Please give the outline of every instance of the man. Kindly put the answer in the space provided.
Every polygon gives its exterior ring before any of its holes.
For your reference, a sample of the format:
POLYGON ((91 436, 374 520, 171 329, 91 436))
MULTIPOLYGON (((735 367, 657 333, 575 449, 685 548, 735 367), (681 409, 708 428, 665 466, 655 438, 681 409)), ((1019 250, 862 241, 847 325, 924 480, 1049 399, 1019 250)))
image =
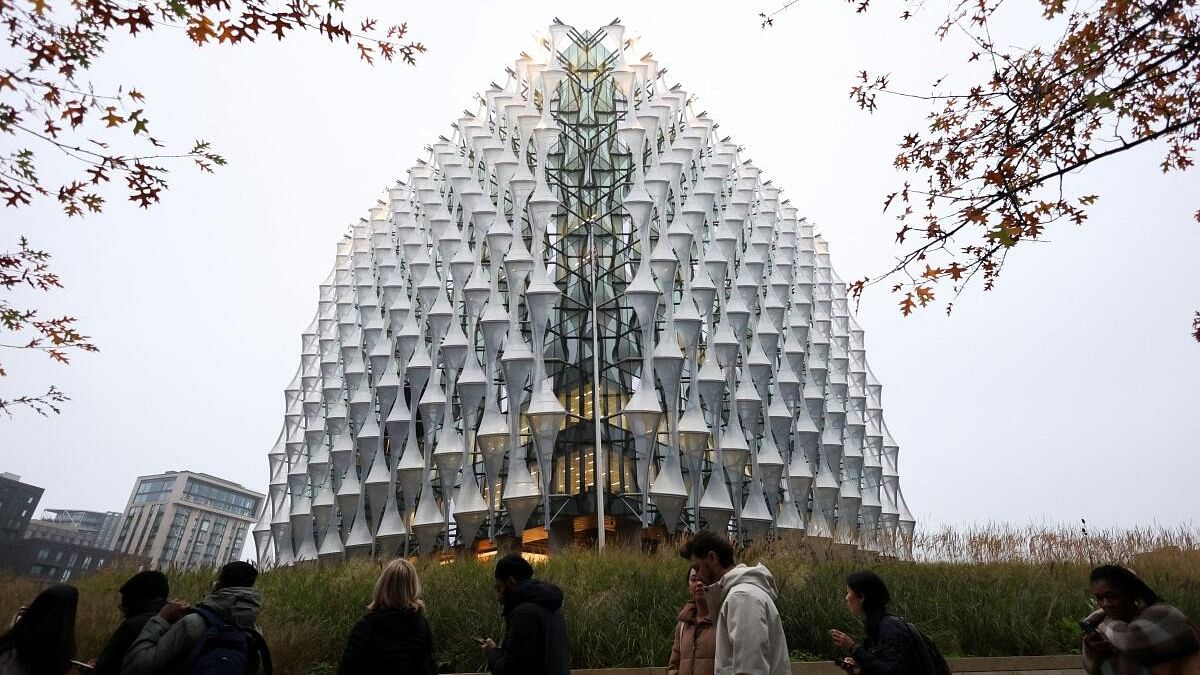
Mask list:
POLYGON ((495 587, 497 600, 502 606, 506 629, 502 643, 499 647, 488 637, 481 645, 492 675, 566 675, 569 671, 565 621, 562 613, 563 593, 557 586, 532 579, 533 567, 519 555, 511 554, 499 560, 495 570, 495 587))
POLYGON ((791 673, 789 654, 780 616, 774 602, 777 594, 772 574, 761 563, 753 567, 735 563, 733 548, 728 540, 708 531, 700 531, 680 550, 680 555, 694 565, 706 586, 705 594, 710 613, 716 615, 715 675, 787 675, 791 673))
POLYGON ((261 592, 254 587, 258 571, 248 562, 235 561, 222 566, 212 592, 194 608, 188 603, 176 600, 166 603, 158 614, 148 621, 124 660, 124 675, 183 675, 192 671, 240 673, 261 671, 271 675, 270 655, 256 622, 261 609, 261 592))
POLYGON ((167 602, 169 595, 169 583, 167 578, 162 572, 147 570, 138 573, 125 582, 119 589, 121 597, 120 607, 124 620, 112 635, 94 665, 93 675, 121 675, 123 661, 130 648, 141 633, 147 622, 160 611, 167 602))

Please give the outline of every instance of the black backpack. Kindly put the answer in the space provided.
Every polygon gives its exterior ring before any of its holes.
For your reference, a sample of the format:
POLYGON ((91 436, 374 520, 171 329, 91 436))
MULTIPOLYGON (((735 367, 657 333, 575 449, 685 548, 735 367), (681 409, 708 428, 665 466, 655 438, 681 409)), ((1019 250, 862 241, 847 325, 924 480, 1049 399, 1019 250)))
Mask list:
POLYGON ((947 662, 934 641, 921 631, 913 624, 900 617, 892 617, 903 625, 909 634, 911 643, 918 660, 922 675, 953 675, 947 662))
POLYGON ((187 675, 253 675, 261 664, 265 673, 272 675, 271 653, 261 635, 255 630, 229 624, 217 613, 205 607, 196 607, 193 611, 204 619, 205 632, 192 649, 181 671, 187 675))

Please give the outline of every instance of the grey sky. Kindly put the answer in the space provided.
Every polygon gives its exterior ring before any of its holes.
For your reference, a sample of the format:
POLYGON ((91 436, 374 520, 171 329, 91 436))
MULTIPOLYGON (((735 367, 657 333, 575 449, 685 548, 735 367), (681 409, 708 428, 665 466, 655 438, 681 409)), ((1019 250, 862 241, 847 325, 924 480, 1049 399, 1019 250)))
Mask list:
MULTIPOLYGON (((834 267, 845 280, 878 271, 892 259, 894 220, 880 214, 881 197, 903 180, 890 168, 897 138, 923 121, 926 105, 892 98, 873 117, 859 112, 846 97, 858 69, 891 70, 896 85, 917 89, 958 66, 925 23, 902 24, 884 4, 863 17, 838 0, 797 4, 770 31, 759 30, 754 3, 526 2, 395 3, 352 1, 348 5, 385 23, 407 19, 414 34, 431 48, 418 67, 361 65, 353 53, 312 36, 233 49, 192 47, 177 31, 115 41, 93 75, 96 82, 135 84, 147 97, 154 134, 183 146, 200 135, 231 160, 212 177, 181 166, 163 203, 144 212, 113 201, 104 215, 70 222, 51 206, 0 212, 0 250, 10 249, 20 233, 53 253, 68 290, 37 299, 46 312, 71 312, 104 350, 65 366, 3 354, 12 376, 0 380, 0 396, 56 383, 73 397, 61 416, 42 419, 26 412, 0 424, 0 467, 46 488, 42 506, 120 510, 137 475, 184 468, 212 473, 264 492, 267 480, 266 453, 282 421, 283 389, 299 361, 300 335, 316 309, 316 287, 331 268, 338 238, 472 101, 556 15, 579 28, 595 28, 617 16, 670 73, 707 110, 830 241, 834 267)), ((885 417, 901 448, 902 486, 919 521, 1090 521, 1097 525, 1193 522, 1200 514, 1193 484, 1200 472, 1200 346, 1188 337, 1190 316, 1200 305, 1200 227, 1190 217, 1200 205, 1195 174, 1163 176, 1156 170, 1161 147, 1149 147, 1071 180, 1077 192, 1102 195, 1085 227, 1055 226, 1044 244, 1021 246, 993 293, 967 292, 949 319, 936 310, 905 320, 885 288, 868 295, 860 311, 871 366, 883 384, 885 417)), ((1017 7, 1034 22, 1038 8, 1017 7)))

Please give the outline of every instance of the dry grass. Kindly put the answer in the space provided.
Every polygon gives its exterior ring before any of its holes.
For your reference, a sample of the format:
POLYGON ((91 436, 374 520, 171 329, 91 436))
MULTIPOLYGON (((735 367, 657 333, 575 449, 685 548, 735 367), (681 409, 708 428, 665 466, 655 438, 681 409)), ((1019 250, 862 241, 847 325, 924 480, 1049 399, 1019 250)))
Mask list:
POLYGON ((1133 565, 1147 553, 1172 551, 1193 552, 1200 551, 1200 532, 1190 526, 1163 527, 1147 526, 1130 529, 1114 528, 1092 531, 1083 522, 1079 525, 1062 525, 1030 524, 1023 526, 1001 523, 990 523, 966 528, 947 526, 931 531, 919 531, 914 538, 914 555, 919 561, 976 563, 1023 562, 1067 562, 1093 565, 1110 562, 1133 565))
MULTIPOLYGON (((920 625, 951 655, 1015 655, 1071 652, 1079 642, 1075 621, 1089 610, 1086 575, 1094 563, 1116 561, 1133 564, 1155 589, 1194 618, 1200 615, 1200 554, 1195 530, 1148 529, 1083 535, 1072 528, 986 526, 964 530, 945 529, 917 536, 918 563, 880 561, 872 565, 888 582, 896 599, 894 610, 920 625)), ((684 598, 685 564, 667 547, 654 554, 616 550, 604 553, 577 552, 558 554, 538 570, 538 576, 559 584, 565 591, 571 655, 575 667, 640 666, 666 663, 676 613, 684 598)), ((380 565, 370 561, 355 561, 332 568, 300 567, 267 571, 259 580, 266 600, 262 624, 281 674, 333 673, 345 638, 367 601, 380 565)), ((766 562, 781 589, 778 602, 794 658, 816 658, 832 654, 827 629, 861 630, 842 606, 842 579, 862 563, 818 559, 775 545, 745 552, 743 560, 766 562)), ((470 636, 503 634, 491 586, 491 567, 468 559, 443 566, 427 560, 418 563, 440 659, 451 672, 478 670, 483 662, 470 636)), ((78 622, 80 656, 93 658, 118 620, 116 589, 127 574, 112 572, 80 580, 81 600, 78 622)), ((35 585, 25 580, 0 581, 0 617, 9 616, 38 591, 35 585)), ((172 574, 173 595, 194 600, 202 596, 212 582, 212 572, 172 574)))

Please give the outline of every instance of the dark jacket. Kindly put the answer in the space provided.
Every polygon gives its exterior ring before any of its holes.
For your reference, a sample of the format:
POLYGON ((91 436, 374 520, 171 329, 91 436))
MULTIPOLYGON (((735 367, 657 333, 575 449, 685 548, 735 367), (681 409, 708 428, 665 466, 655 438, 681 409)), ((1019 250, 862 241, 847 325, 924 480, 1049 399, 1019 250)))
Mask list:
POLYGON ((404 609, 380 608, 369 612, 355 624, 347 641, 338 670, 338 675, 431 675, 437 672, 433 658, 433 639, 429 625, 422 612, 404 609))
POLYGON ((902 619, 880 611, 868 612, 865 623, 867 637, 856 647, 851 655, 860 667, 863 675, 923 675, 922 656, 914 642, 914 636, 902 619))
POLYGON ((570 671, 565 622, 562 612, 563 594, 557 586, 531 579, 523 582, 505 597, 504 614, 506 629, 502 644, 487 654, 488 668, 493 675, 565 675, 570 671))
POLYGON ((123 659, 142 631, 146 623, 159 612, 166 601, 161 600, 155 600, 147 603, 130 614, 118 627, 111 636, 95 663, 93 675, 121 675, 123 659))
MULTIPOLYGON (((182 671, 193 648, 204 636, 208 625, 202 615, 191 612, 172 624, 159 616, 151 617, 129 650, 123 662, 123 675, 178 675, 182 671)), ((261 634, 257 622, 261 607, 261 594, 257 588, 245 587, 228 587, 213 591, 198 604, 212 611, 230 624, 261 634)), ((266 672, 266 665, 260 661, 260 669, 266 672)))

